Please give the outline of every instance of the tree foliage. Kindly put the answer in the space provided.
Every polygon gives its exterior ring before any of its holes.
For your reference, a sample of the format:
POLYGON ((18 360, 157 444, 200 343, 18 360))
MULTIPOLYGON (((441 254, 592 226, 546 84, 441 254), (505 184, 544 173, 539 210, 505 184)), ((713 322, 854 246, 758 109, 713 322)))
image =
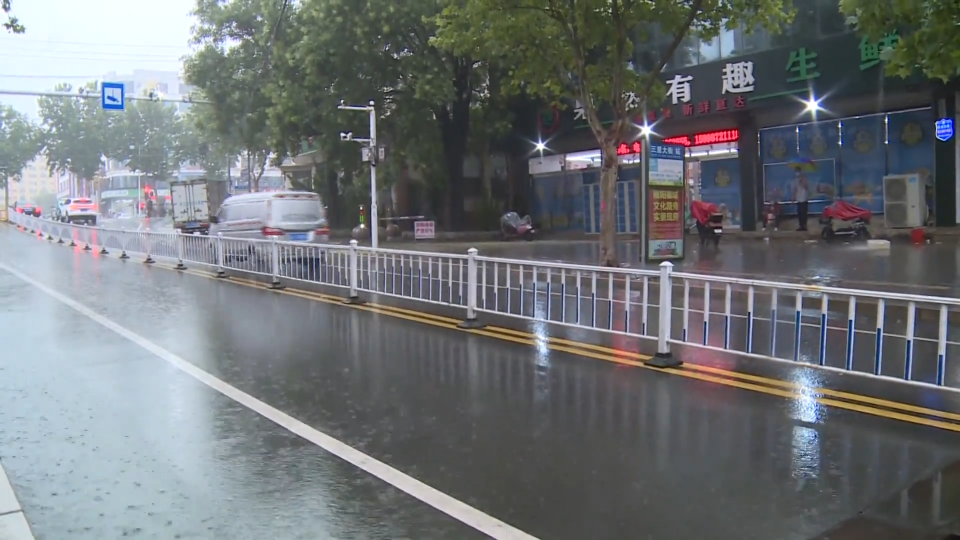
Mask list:
MULTIPOLYGON (((99 100, 80 97, 72 98, 46 96, 38 99, 44 147, 43 152, 46 156, 50 172, 72 173, 83 179, 92 180, 102 167, 102 157, 116 157, 124 140, 121 127, 123 115, 109 113, 101 108, 99 100)), ((73 93, 72 85, 61 84, 56 87, 57 92, 73 93)), ((96 93, 95 82, 85 87, 88 92, 96 93)))
MULTIPOLYGON (((338 131, 352 131, 359 137, 367 137, 367 120, 362 113, 335 110, 341 99, 352 105, 374 102, 378 110, 377 143, 388 148, 389 158, 378 166, 378 179, 383 179, 385 186, 405 168, 415 167, 423 178, 434 181, 444 195, 448 221, 455 228, 463 226, 463 163, 468 150, 472 120, 488 118, 473 112, 486 85, 486 65, 466 56, 438 49, 430 42, 436 31, 436 18, 449 1, 396 3, 388 0, 304 0, 296 9, 292 30, 281 51, 282 64, 270 86, 274 102, 273 117, 285 146, 296 145, 299 138, 311 136, 323 147, 325 156, 359 155, 358 147, 338 141, 338 131)), ((349 166, 355 157, 343 161, 349 166)))
POLYGON ((841 9, 867 41, 885 45, 879 51, 886 62, 887 73, 905 78, 915 73, 918 68, 928 77, 947 81, 960 75, 960 4, 954 0, 901 0, 890 2, 863 0, 841 0, 841 9), (903 34, 897 31, 909 30, 903 34))
POLYGON ((8 19, 3 23, 3 27, 10 33, 21 34, 25 32, 25 28, 23 26, 15 16, 11 15, 12 5, 11 0, 0 0, 0 10, 1 8, 8 19))
POLYGON ((24 115, 9 106, 0 106, 0 187, 5 187, 8 178, 19 181, 23 170, 37 155, 41 144, 40 133, 36 126, 24 115))
POLYGON ((775 31, 790 15, 782 0, 683 0, 679 1, 611 0, 464 0, 449 5, 438 19, 439 29, 435 42, 437 46, 458 56, 494 60, 509 68, 504 83, 514 90, 523 90, 554 102, 564 99, 575 100, 581 104, 591 130, 601 147, 603 158, 601 177, 601 263, 615 266, 615 208, 617 165, 616 145, 634 128, 631 119, 644 108, 658 105, 664 95, 658 76, 688 34, 704 39, 715 37, 726 26, 763 26, 775 31), (667 37, 646 65, 634 64, 634 42, 646 43, 659 34, 667 37), (612 124, 604 124, 600 116, 601 108, 612 111, 612 124))
MULTIPOLYGON (((187 82, 197 87, 204 98, 213 104, 211 123, 207 124, 230 145, 239 145, 259 163, 266 164, 271 136, 267 112, 272 103, 264 90, 273 70, 273 47, 282 38, 289 15, 290 0, 197 0, 193 14, 196 19, 192 41, 199 48, 185 61, 184 70, 187 82)), ((258 190, 264 166, 255 167, 251 180, 254 191, 258 190)))
MULTIPOLYGON (((104 157, 125 163, 128 168, 158 179, 167 179, 175 176, 181 165, 190 162, 214 170, 206 160, 207 150, 213 148, 222 155, 218 171, 225 170, 228 152, 235 157, 239 152, 238 148, 223 143, 221 138, 210 130, 198 128, 194 120, 201 113, 212 110, 207 104, 195 104, 192 109, 199 112, 187 116, 180 114, 175 106, 158 101, 128 100, 123 112, 102 110, 95 83, 89 83, 84 88, 87 97, 44 96, 38 100, 41 119, 42 150, 48 161, 50 172, 70 172, 84 179, 92 179, 102 169, 104 157)), ((70 85, 63 84, 56 87, 57 92, 78 94, 70 85)))
POLYGON ((132 101, 127 103, 125 112, 113 126, 116 131, 123 134, 123 141, 115 141, 116 150, 110 157, 127 163, 129 169, 139 171, 149 177, 165 179, 175 175, 181 163, 188 161, 188 156, 182 155, 183 149, 179 142, 184 133, 184 128, 175 108, 158 101, 132 101))
POLYGON ((236 141, 220 137, 215 131, 212 107, 205 105, 195 105, 182 117, 180 127, 179 136, 176 142, 177 152, 183 161, 192 163, 203 168, 208 178, 218 180, 226 180, 228 176, 228 164, 235 162, 237 156, 241 153, 241 149, 236 141))

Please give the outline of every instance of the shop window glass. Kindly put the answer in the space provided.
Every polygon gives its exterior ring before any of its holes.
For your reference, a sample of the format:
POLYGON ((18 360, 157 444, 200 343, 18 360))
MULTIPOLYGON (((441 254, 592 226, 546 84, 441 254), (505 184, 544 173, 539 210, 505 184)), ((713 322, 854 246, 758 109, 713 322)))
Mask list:
POLYGON ((737 51, 737 35, 739 32, 739 28, 736 27, 732 28, 727 28, 723 29, 717 39, 720 52, 720 58, 728 58, 742 54, 737 51))
POLYGON ((828 37, 842 34, 852 30, 846 23, 846 17, 840 12, 838 0, 814 0, 814 7, 817 17, 817 21, 818 33, 820 37, 828 37))
POLYGON ((716 37, 708 40, 700 40, 698 51, 698 63, 704 63, 718 60, 721 56, 719 38, 716 37))

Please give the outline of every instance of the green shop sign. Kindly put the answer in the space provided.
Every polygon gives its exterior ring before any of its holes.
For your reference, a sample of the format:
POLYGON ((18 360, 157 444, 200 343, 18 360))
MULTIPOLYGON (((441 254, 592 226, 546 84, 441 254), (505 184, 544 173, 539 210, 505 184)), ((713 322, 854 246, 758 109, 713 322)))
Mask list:
MULTIPOLYGON (((661 78, 666 86, 666 99, 661 105, 648 113, 647 121, 666 121, 777 105, 783 98, 796 97, 801 99, 871 94, 915 84, 922 79, 887 78, 882 72, 883 51, 897 43, 899 36, 892 32, 876 42, 848 33, 819 41, 813 41, 794 48, 787 47, 674 70, 663 74, 661 78)), ((552 130, 587 127, 582 109, 577 103, 569 108, 558 112, 550 120, 552 130)), ((609 118, 609 111, 601 111, 601 115, 609 118)), ((645 119, 641 115, 635 119, 639 123, 645 119)))

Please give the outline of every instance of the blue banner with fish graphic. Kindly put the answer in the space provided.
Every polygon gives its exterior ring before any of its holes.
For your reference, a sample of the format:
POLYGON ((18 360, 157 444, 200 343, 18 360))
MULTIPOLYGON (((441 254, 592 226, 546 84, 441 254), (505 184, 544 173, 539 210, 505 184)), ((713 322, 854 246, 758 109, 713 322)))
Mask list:
POLYGON ((704 161, 700 163, 701 180, 700 189, 700 200, 716 204, 725 217, 725 224, 734 227, 741 227, 741 186, 739 158, 724 159, 704 161))
POLYGON ((842 143, 840 153, 842 186, 841 193, 842 199, 857 206, 868 209, 875 213, 883 213, 883 177, 886 172, 885 131, 885 121, 882 115, 869 117, 846 119, 841 122, 842 143))

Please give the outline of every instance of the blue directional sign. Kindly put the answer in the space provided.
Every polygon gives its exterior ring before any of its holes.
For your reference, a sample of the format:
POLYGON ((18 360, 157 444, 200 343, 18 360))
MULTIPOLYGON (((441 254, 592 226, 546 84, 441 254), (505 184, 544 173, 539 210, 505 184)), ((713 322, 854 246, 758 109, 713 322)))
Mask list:
POLYGON ((103 82, 101 85, 101 96, 102 108, 105 110, 115 110, 122 111, 125 107, 125 89, 123 83, 103 82))
POLYGON ((954 135, 954 120, 950 118, 944 118, 936 121, 935 126, 935 135, 938 140, 945 142, 950 140, 954 135))

